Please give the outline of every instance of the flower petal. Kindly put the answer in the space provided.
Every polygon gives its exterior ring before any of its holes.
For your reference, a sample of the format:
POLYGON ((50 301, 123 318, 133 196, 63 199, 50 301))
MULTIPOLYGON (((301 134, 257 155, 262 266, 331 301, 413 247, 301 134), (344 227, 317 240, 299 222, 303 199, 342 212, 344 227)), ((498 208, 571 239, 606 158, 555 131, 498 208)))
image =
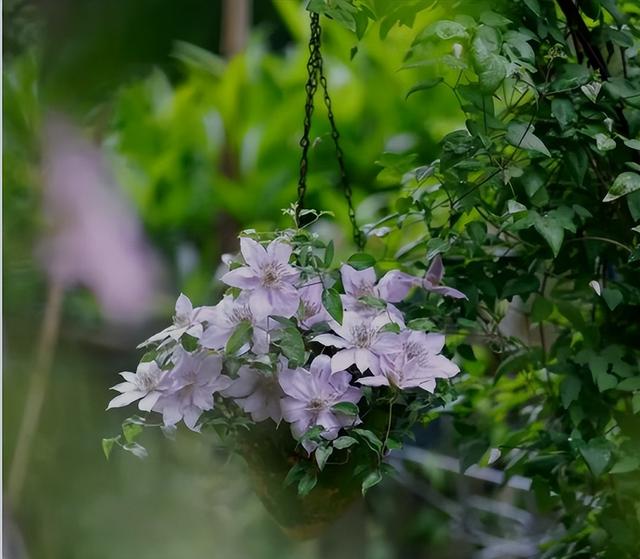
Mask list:
POLYGON ((237 287, 243 289, 256 289, 260 284, 260 279, 250 267, 240 267, 226 273, 221 277, 221 281, 233 287, 237 287))
POLYGON ((175 309, 175 313, 176 317, 180 318, 184 318, 188 320, 191 315, 193 308, 192 304, 189 298, 185 294, 181 293, 176 302, 175 309))
POLYGON ((292 252, 292 246, 290 245, 276 240, 272 242, 267 246, 266 251, 269 256, 275 259, 280 262, 284 263, 288 263, 292 252))
POLYGON ((285 394, 293 398, 307 403, 310 399, 309 393, 311 385, 311 375, 303 369, 292 370, 286 369, 279 372, 278 380, 280 385, 285 394))
POLYGON ((380 280, 378 284, 378 292, 381 299, 391 303, 401 301, 405 298, 412 287, 420 284, 420 279, 405 273, 398 270, 392 270, 385 274, 380 280))
POLYGON ((138 402, 138 407, 141 411, 145 411, 150 412, 156 404, 158 400, 162 394, 160 391, 153 391, 147 395, 138 402))
POLYGON ((386 376, 380 375, 376 375, 374 376, 370 376, 361 378, 356 381, 360 384, 370 386, 389 386, 389 381, 386 376))
POLYGON ((434 258, 426 274, 426 280, 434 285, 438 285, 442 279, 445 270, 441 256, 438 253, 434 258))
POLYGON ((241 252, 244 259, 248 266, 255 269, 261 268, 268 260, 267 253, 264 247, 256 241, 247 237, 241 237, 240 242, 241 252))
POLYGON ((107 409, 126 406, 139 399, 146 395, 145 393, 140 391, 132 391, 130 392, 122 393, 111 400, 108 405, 107 409))
POLYGON ((367 268, 363 270, 357 270, 347 264, 343 264, 340 269, 345 294, 354 296, 355 297, 362 295, 362 290, 364 286, 368 286, 373 287, 376 282, 376 275, 373 267, 367 268))
POLYGON ((342 338, 332 334, 322 334, 314 337, 312 341, 320 343, 326 346, 331 346, 339 348, 345 348, 349 347, 349 343, 342 338))
POLYGON ((344 371, 355 362, 356 356, 356 348, 351 348, 349 349, 343 349, 339 351, 331 357, 331 366, 332 372, 344 371))

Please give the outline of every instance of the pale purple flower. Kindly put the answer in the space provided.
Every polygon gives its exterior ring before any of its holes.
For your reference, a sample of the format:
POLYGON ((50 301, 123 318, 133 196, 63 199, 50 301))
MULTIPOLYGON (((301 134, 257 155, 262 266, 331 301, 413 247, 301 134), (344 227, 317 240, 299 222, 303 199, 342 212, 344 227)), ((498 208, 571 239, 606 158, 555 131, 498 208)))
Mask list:
POLYGON ((247 237, 241 237, 240 242, 242 254, 247 265, 229 271, 221 278, 224 283, 250 292, 249 306, 254 317, 259 320, 270 315, 282 316, 288 318, 294 315, 298 308, 300 297, 294 283, 299 279, 299 273, 289 262, 292 250, 291 245, 278 241, 273 241, 265 248, 257 242, 247 237))
POLYGON ((141 362, 137 368, 136 373, 128 372, 120 372, 125 381, 110 388, 121 393, 109 402, 107 409, 126 406, 139 399, 138 408, 143 411, 150 411, 162 394, 162 387, 163 381, 166 375, 166 371, 161 370, 155 361, 141 362))
POLYGON ((200 353, 192 354, 182 351, 173 370, 165 380, 165 390, 152 410, 163 413, 163 419, 166 426, 174 425, 182 419, 191 430, 199 431, 198 421, 202 413, 214 407, 214 393, 227 389, 232 384, 232 379, 222 374, 223 359, 221 355, 200 353))
POLYGON ((378 288, 381 294, 380 298, 390 301, 398 301, 404 299, 412 287, 421 287, 427 291, 454 298, 459 299, 467 298, 465 294, 456 289, 441 285, 441 281, 444 275, 444 266, 440 255, 436 255, 431 264, 424 278, 420 278, 397 270, 393 270, 389 272, 382 278, 378 284, 378 288))
POLYGON ((213 307, 199 307, 194 309, 190 300, 185 294, 180 294, 176 302, 173 320, 173 324, 141 343, 138 347, 142 347, 159 342, 178 341, 182 336, 186 334, 198 339, 202 336, 204 328, 203 323, 212 320, 213 316, 213 307))
POLYGON ((372 317, 351 311, 346 311, 343 316, 342 324, 332 321, 330 325, 335 334, 321 334, 312 340, 327 346, 332 346, 340 349, 331 357, 331 367, 333 371, 342 371, 355 364, 359 371, 363 373, 369 368, 373 373, 377 371, 379 356, 387 353, 394 348, 389 346, 389 337, 384 336, 383 327, 392 322, 402 326, 402 322, 397 317, 384 313, 372 317))
POLYGON ((374 371, 374 375, 358 379, 359 383, 371 386, 394 386, 401 389, 414 388, 418 387, 431 392, 435 390, 437 378, 450 378, 459 372, 459 367, 440 353, 444 346, 445 337, 440 334, 427 334, 417 331, 406 330, 398 334, 388 333, 383 335, 390 351, 379 360, 379 371, 374 371))
MULTIPOLYGON (((207 327, 200 339, 200 345, 205 348, 219 350, 223 349, 234 330, 243 321, 249 321, 253 328, 253 336, 251 348, 254 353, 261 354, 268 352, 269 344, 269 331, 280 327, 279 323, 268 318, 256 320, 249 305, 249 294, 243 293, 237 298, 226 294, 219 303, 211 309, 207 327)), ((249 349, 248 345, 239 351, 240 354, 249 349)))
POLYGON ((58 113, 47 113, 43 120, 42 171, 42 211, 47 228, 38 245, 38 256, 51 280, 66 288, 85 287, 94 294, 106 319, 114 321, 134 323, 142 321, 152 313, 161 285, 161 264, 144 234, 140 219, 126 199, 106 164, 104 153, 69 116, 58 113))
MULTIPOLYGON (((299 368, 294 370, 284 367, 279 374, 279 381, 285 396, 281 402, 283 418, 290 424, 293 437, 299 440, 311 428, 319 425, 324 429, 320 436, 327 440, 332 440, 336 438, 340 429, 360 423, 358 418, 333 410, 333 406, 341 402, 358 403, 362 395, 361 390, 350 385, 351 375, 345 371, 332 372, 331 361, 327 355, 319 355, 312 362, 309 370, 299 368)), ((306 440, 301 443, 308 452, 312 452, 317 445, 312 441, 306 440)))
POLYGON ((299 289, 300 299, 300 305, 298 311, 298 319, 301 326, 306 329, 310 329, 317 323, 330 321, 331 317, 323 306, 322 301, 323 285, 318 277, 303 286, 299 289))
POLYGON ((283 394, 276 375, 253 369, 248 366, 242 366, 238 372, 238 376, 230 387, 224 391, 224 396, 234 398, 236 403, 246 412, 250 414, 253 421, 260 422, 270 418, 277 424, 282 420, 280 401, 283 394))
POLYGON ((402 316, 399 310, 389 303, 401 301, 409 291, 409 286, 405 290, 402 285, 387 281, 388 272, 378 283, 375 271, 373 267, 362 270, 357 270, 347 264, 343 264, 340 270, 345 294, 341 298, 345 309, 367 315, 372 316, 379 314, 381 310, 366 303, 360 299, 367 296, 382 300, 387 303, 386 312, 402 321, 402 316))
POLYGON ((441 285, 441 281, 444 275, 445 269, 441 257, 438 253, 433 260, 421 285, 425 290, 458 299, 467 299, 467 296, 459 290, 441 285))

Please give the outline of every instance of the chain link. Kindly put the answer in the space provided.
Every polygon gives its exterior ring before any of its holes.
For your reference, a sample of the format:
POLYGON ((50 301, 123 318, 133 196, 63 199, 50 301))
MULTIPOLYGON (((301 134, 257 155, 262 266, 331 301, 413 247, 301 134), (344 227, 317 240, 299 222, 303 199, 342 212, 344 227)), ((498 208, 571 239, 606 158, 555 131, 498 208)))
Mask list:
POLYGON ((359 249, 363 249, 365 242, 365 237, 357 224, 351 189, 346 171, 343 152, 339 144, 340 135, 336 126, 325 75, 323 69, 323 62, 320 49, 321 45, 321 30, 318 13, 311 12, 311 34, 309 44, 309 58, 307 64, 308 78, 305 86, 306 96, 303 135, 300 141, 302 152, 300 163, 300 173, 298 183, 298 198, 296 208, 296 222, 300 225, 300 213, 303 208, 307 185, 306 180, 308 168, 308 152, 310 145, 310 132, 312 117, 314 109, 314 98, 319 83, 323 90, 323 96, 331 128, 331 136, 333 140, 340 173, 340 180, 348 207, 348 213, 353 232, 353 239, 359 249))

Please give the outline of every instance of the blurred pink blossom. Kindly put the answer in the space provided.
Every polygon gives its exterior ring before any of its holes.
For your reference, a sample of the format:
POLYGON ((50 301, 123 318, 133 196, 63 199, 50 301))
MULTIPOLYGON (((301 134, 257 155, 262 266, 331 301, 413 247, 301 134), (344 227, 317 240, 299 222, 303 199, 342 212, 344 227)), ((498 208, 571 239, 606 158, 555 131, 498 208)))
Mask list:
POLYGON ((118 322, 136 322, 148 317, 159 286, 160 264, 144 236, 140 223, 132 208, 127 204, 105 165, 103 154, 67 116, 51 112, 45 119, 43 130, 42 162, 43 180, 43 211, 48 227, 38 249, 38 255, 52 281, 61 283, 65 287, 84 286, 94 293, 107 319, 118 322))

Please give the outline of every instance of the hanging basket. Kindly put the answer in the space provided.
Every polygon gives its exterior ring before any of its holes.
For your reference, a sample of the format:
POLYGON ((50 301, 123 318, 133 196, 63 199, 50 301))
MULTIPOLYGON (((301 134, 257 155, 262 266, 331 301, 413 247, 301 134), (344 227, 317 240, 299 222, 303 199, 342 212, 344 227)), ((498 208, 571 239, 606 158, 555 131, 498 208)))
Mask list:
MULTIPOLYGON (((381 481, 388 468, 383 458, 400 443, 423 409, 431 407, 437 379, 447 379, 458 373, 460 368, 444 356, 445 335, 424 330, 433 326, 413 320, 408 295, 415 289, 463 299, 461 291, 440 285, 444 270, 440 255, 435 257, 423 278, 394 268, 378 277, 374 257, 363 252, 365 237, 357 224, 322 65, 319 16, 312 12, 309 69, 297 202, 288 213, 295 219, 295 228, 264 233, 249 230, 240 236, 241 256, 225 261, 229 269, 220 279, 230 288, 215 306, 194 307, 184 294, 177 299, 173 324, 139 345, 147 350, 135 373, 122 372, 123 381, 112 388, 121 393, 110 402, 109 407, 121 407, 137 401, 141 411, 162 413, 165 427, 172 427, 180 421, 195 431, 207 424, 234 438, 234 446, 247 463, 255 491, 269 512, 290 538, 301 540, 317 537, 363 493, 381 481), (306 227, 322 214, 303 209, 313 97, 319 85, 323 90, 354 239, 360 251, 336 267, 333 240, 326 242, 306 227)), ((135 440, 146 420, 135 415, 124 423, 122 435, 102 441, 106 452, 116 444, 129 452, 142 452, 135 440)), ((412 308, 422 313, 422 302, 412 308)))
POLYGON ((306 540, 318 537, 352 505, 361 495, 360 491, 361 481, 354 474, 354 466, 352 461, 338 464, 327 464, 312 491, 307 496, 298 496, 296 484, 285 485, 285 481, 288 471, 299 461, 312 459, 305 456, 304 450, 296 450, 295 443, 285 429, 276 429, 263 423, 254 425, 238 439, 238 451, 246 462, 253 488, 269 513, 276 521, 287 536, 295 540, 306 540))

